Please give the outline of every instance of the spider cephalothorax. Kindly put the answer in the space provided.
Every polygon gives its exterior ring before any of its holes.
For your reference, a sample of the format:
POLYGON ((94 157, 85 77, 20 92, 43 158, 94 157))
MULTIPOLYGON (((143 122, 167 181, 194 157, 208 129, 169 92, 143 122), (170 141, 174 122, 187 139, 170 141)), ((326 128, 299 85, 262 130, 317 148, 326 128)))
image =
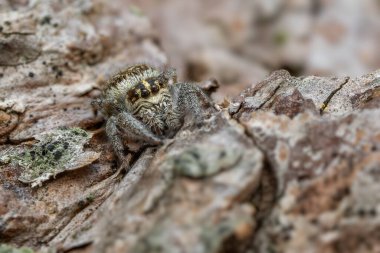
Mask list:
POLYGON ((201 101, 211 104, 210 100, 198 86, 188 83, 176 83, 176 72, 172 69, 161 71, 144 64, 132 66, 112 77, 108 82, 100 98, 93 102, 96 106, 107 118, 106 132, 113 145, 117 155, 121 158, 125 150, 124 140, 130 143, 142 143, 148 145, 157 145, 161 143, 164 138, 172 137, 179 129, 182 125, 186 115, 190 115, 194 121, 198 123, 202 118, 201 101))

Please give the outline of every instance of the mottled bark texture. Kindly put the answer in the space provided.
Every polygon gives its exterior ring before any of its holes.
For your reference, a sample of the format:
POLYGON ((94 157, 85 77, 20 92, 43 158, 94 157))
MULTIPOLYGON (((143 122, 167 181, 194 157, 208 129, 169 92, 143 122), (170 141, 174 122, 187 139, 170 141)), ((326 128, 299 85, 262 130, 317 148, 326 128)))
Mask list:
POLYGON ((166 64, 165 56, 156 43, 156 39, 147 18, 120 0, 105 4, 99 1, 58 1, 32 2, 28 5, 15 4, 0 16, 0 140, 2 153, 11 148, 26 149, 36 142, 34 136, 59 127, 80 127, 94 134, 84 150, 100 154, 98 159, 90 164, 72 171, 65 171, 36 189, 18 180, 24 168, 4 163, 0 168, 0 242, 16 246, 28 246, 38 250, 44 248, 75 252, 208 252, 378 252, 380 248, 380 185, 380 71, 357 78, 292 77, 285 71, 277 71, 261 82, 244 91, 229 103, 225 101, 218 111, 207 107, 203 108, 209 115, 201 126, 185 125, 174 138, 155 148, 148 148, 130 157, 128 171, 120 171, 111 147, 105 136, 103 118, 94 111, 90 103, 98 94, 106 78, 119 69, 131 63, 145 61, 161 66, 166 64))

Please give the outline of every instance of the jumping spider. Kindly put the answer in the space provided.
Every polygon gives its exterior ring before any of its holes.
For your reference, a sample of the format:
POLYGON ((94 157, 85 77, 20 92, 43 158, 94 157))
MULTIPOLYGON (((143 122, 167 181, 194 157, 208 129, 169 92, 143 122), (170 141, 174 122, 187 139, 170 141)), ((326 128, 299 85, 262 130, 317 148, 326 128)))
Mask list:
POLYGON ((197 124, 201 123, 204 116, 202 108, 202 101, 210 106, 212 103, 209 97, 196 85, 189 83, 177 83, 175 69, 169 69, 161 71, 144 64, 129 67, 111 78, 107 83, 101 97, 93 102, 96 108, 107 118, 106 131, 108 137, 112 144, 118 158, 122 161, 125 151, 132 150, 134 144, 150 145, 152 146, 162 144, 164 139, 173 137, 184 123, 185 119, 190 122, 197 124), (127 150, 124 144, 125 140, 128 143, 127 150))

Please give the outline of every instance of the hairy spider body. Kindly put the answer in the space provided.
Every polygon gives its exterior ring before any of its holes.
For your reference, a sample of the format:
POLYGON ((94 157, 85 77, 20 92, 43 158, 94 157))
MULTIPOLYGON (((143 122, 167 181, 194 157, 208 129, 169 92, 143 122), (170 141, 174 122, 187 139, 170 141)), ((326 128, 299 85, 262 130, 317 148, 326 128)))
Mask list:
MULTIPOLYGON (((94 105, 107 117, 106 132, 113 145, 115 152, 121 160, 125 151, 124 140, 129 144, 137 143, 145 145, 158 145, 162 143, 163 139, 172 137, 181 127, 187 115, 191 116, 191 122, 201 123, 203 116, 201 105, 202 101, 210 105, 211 101, 207 96, 198 86, 188 83, 176 83, 176 73, 172 68, 164 71, 160 71, 144 64, 132 66, 117 74, 108 81, 101 97, 94 101, 94 105)), ((131 145, 126 145, 131 149, 131 145)))

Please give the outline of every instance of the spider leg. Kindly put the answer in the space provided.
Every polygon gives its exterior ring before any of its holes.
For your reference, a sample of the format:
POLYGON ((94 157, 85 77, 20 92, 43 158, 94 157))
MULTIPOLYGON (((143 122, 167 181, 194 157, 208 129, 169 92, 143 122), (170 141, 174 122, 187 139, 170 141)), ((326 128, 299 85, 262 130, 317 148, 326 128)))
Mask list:
POLYGON ((192 117, 195 121, 195 123, 201 123, 204 117, 204 110, 202 106, 204 104, 209 107, 213 107, 213 103, 211 99, 203 92, 201 88, 194 84, 188 83, 178 83, 171 86, 170 85, 171 91, 173 95, 173 101, 176 107, 182 115, 192 115, 192 117))
POLYGON ((151 131, 147 126, 130 114, 126 112, 121 112, 117 117, 117 126, 125 138, 132 140, 138 141, 142 141, 149 145, 158 145, 162 143, 162 140, 151 131))
POLYGON ((124 146, 122 138, 118 130, 116 122, 116 118, 113 116, 109 118, 106 125, 106 133, 113 147, 114 151, 121 162, 124 155, 124 146))
POLYGON ((123 141, 124 139, 134 141, 142 142, 148 145, 158 145, 162 143, 162 140, 151 132, 145 125, 130 114, 126 112, 122 112, 115 116, 110 117, 107 122, 106 129, 107 136, 108 136, 119 159, 123 158, 125 149, 123 141))

